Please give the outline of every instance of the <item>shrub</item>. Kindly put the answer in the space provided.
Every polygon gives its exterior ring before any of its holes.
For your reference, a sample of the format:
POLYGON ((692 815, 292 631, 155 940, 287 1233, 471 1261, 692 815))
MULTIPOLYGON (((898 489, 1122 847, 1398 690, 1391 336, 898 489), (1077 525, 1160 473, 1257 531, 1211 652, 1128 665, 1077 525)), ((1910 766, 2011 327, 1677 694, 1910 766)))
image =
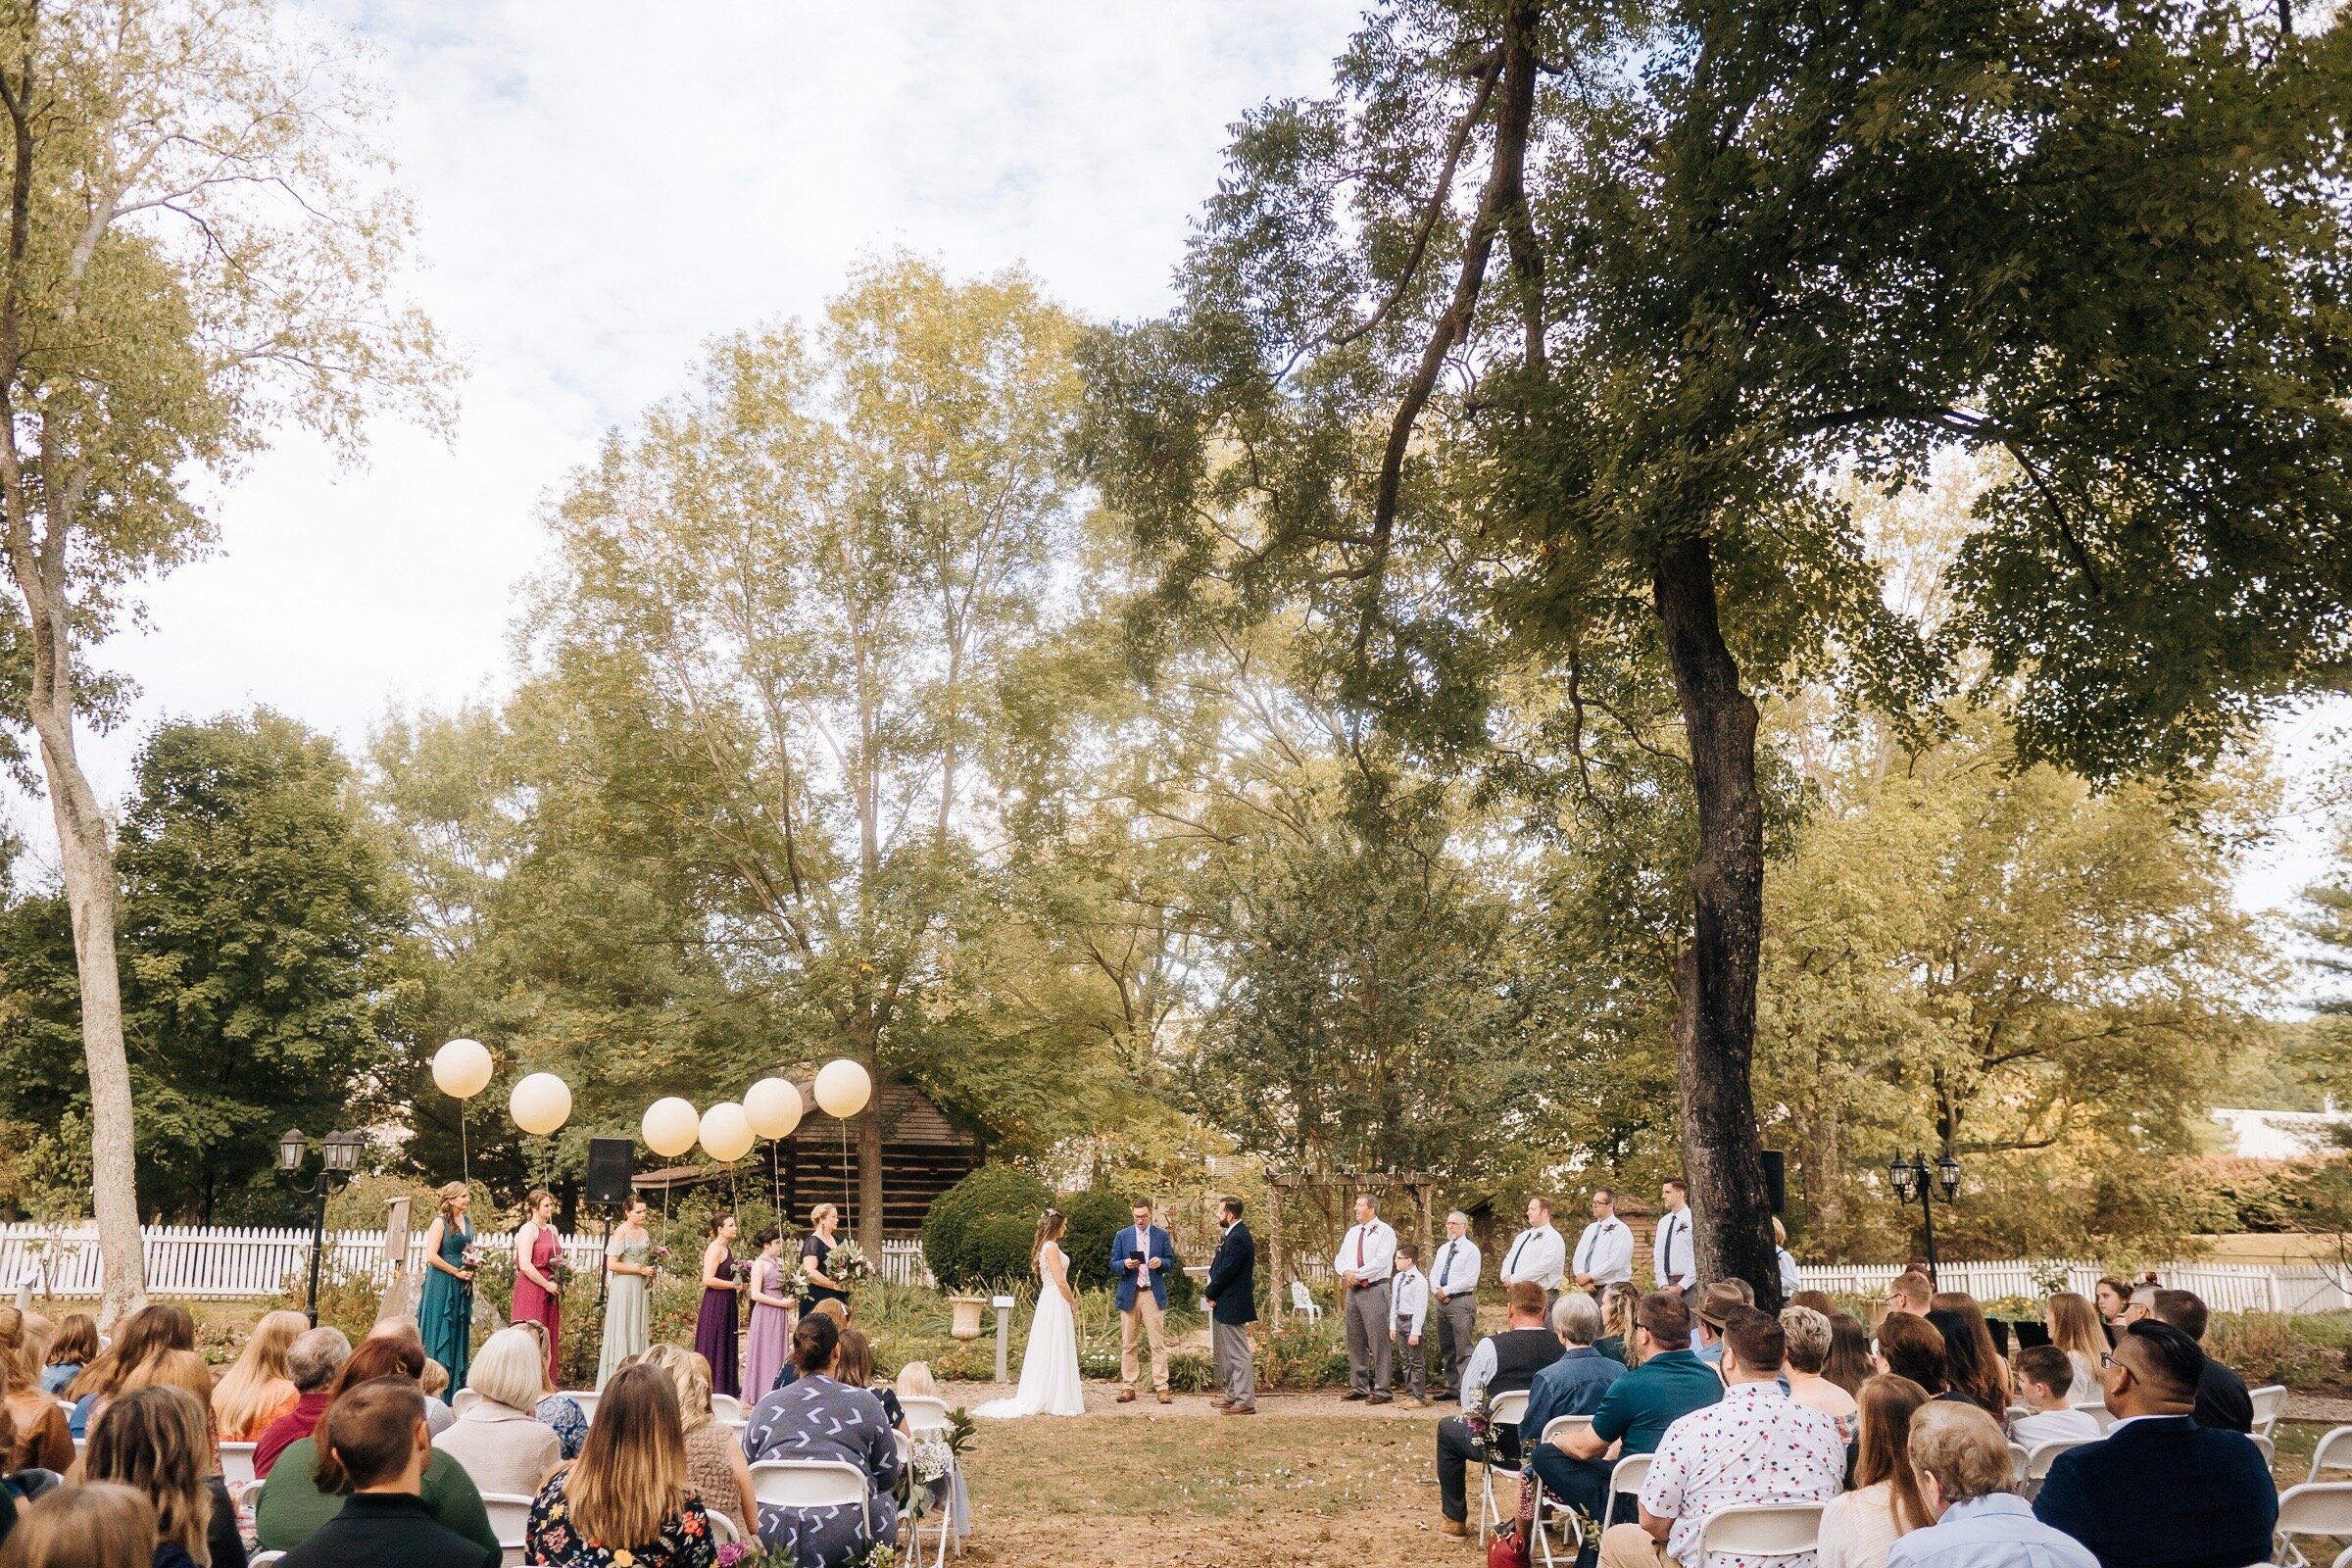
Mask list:
POLYGON ((1037 1219, 1052 1199, 1044 1184, 1028 1172, 1009 1165, 982 1165, 935 1200, 925 1220, 922 1237, 925 1261, 942 1286, 950 1291, 982 1292, 1027 1279, 1037 1219))
POLYGON ((1115 1235, 1131 1222, 1130 1201, 1118 1194, 1104 1189, 1088 1189, 1070 1195, 1059 1203, 1069 1221, 1062 1247, 1070 1258, 1072 1283, 1077 1290, 1113 1289, 1118 1281, 1110 1267, 1109 1251, 1115 1235))

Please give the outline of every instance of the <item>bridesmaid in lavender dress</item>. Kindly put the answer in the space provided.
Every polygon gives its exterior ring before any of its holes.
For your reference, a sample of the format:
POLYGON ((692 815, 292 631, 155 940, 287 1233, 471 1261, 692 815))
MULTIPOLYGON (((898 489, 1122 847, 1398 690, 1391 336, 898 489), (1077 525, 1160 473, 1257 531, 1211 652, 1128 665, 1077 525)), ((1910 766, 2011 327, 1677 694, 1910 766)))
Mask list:
POLYGON ((769 1227, 757 1232, 753 1240, 759 1255, 751 1265, 750 1321, 744 1370, 744 1387, 753 1400, 766 1395, 790 1352, 792 1305, 783 1293, 784 1272, 780 1263, 781 1236, 777 1228, 769 1227))
POLYGON ((744 1288, 730 1248, 739 1233, 735 1215, 723 1212, 712 1221, 710 1240, 704 1254, 702 1271, 704 1291, 693 1347, 710 1366, 712 1394, 740 1397, 737 1298, 744 1288))

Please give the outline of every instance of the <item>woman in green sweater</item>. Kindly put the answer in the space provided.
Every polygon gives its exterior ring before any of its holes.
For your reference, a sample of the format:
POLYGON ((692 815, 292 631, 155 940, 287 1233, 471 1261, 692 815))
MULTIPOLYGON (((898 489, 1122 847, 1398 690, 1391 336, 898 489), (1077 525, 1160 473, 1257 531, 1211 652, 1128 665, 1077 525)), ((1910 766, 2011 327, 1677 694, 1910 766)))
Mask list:
MULTIPOLYGON (((287 1446, 272 1467, 255 1505, 255 1530, 263 1550, 288 1550, 340 1513, 350 1489, 339 1465, 330 1457, 322 1460, 317 1434, 287 1446)), ((420 1498, 441 1525, 497 1551, 499 1545, 479 1492, 457 1460, 436 1447, 421 1478, 420 1498)), ((337 1397, 346 1390, 379 1378, 398 1377, 416 1385, 421 1377, 424 1355, 420 1347, 405 1340, 379 1339, 365 1341, 350 1356, 330 1392, 337 1397)), ((318 1430, 323 1432, 333 1409, 331 1400, 318 1430)))

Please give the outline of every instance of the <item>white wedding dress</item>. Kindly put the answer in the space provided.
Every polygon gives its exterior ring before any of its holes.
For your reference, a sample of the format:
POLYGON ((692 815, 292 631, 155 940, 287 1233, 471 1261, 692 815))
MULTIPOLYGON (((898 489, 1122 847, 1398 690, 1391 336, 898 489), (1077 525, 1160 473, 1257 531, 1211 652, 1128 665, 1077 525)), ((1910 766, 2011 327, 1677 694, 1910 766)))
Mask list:
POLYGON ((1049 1242, 1039 1255, 1040 1292, 1015 1394, 1009 1398, 991 1401, 972 1411, 979 1418, 1010 1419, 1039 1414, 1075 1417, 1086 1412, 1079 1365, 1074 1316, 1061 1288, 1066 1276, 1066 1262, 1056 1245, 1049 1242))

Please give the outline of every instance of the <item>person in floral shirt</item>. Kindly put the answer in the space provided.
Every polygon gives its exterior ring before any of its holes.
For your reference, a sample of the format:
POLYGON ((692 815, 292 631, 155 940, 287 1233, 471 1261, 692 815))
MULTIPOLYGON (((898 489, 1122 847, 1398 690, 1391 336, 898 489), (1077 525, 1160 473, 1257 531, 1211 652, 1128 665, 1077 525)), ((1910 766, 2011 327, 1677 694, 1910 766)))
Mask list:
POLYGON ((1816 1568, 1814 1551, 1760 1558, 1721 1551, 1702 1555, 1699 1542, 1710 1514, 1740 1504, 1829 1502, 1841 1493, 1846 1454, 1832 1417, 1794 1402, 1778 1382, 1785 1354, 1785 1333, 1776 1318, 1750 1307, 1737 1307, 1725 1316, 1721 1369, 1727 1386, 1723 1399, 1679 1418, 1666 1431, 1639 1494, 1640 1523, 1612 1526, 1600 1539, 1599 1568, 1664 1568, 1669 1560, 1683 1568, 1816 1568))
POLYGON ((713 1568, 717 1554, 708 1514, 688 1490, 680 1412, 672 1380, 657 1367, 641 1364, 624 1367, 608 1385, 577 1460, 556 1471, 533 1500, 525 1534, 525 1563, 563 1568, 713 1568))

